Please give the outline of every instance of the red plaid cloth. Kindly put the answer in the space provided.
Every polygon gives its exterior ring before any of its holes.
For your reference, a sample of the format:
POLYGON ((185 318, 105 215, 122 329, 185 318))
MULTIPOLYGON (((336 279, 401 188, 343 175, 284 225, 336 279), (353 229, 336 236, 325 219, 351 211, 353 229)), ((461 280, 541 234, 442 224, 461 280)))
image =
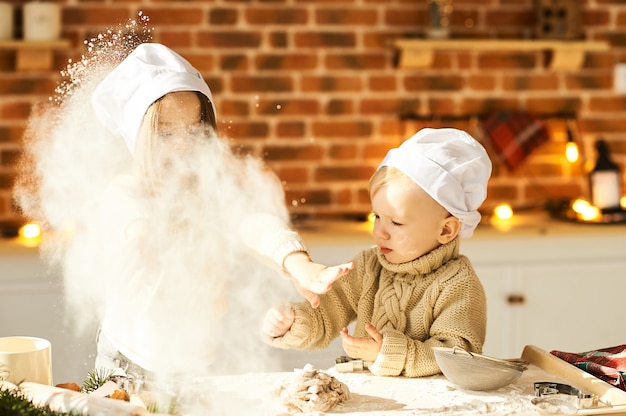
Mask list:
POLYGON ((509 170, 513 171, 521 164, 532 151, 545 142, 549 140, 549 133, 543 121, 528 113, 498 113, 491 116, 482 123, 482 128, 492 148, 509 170))
POLYGON ((552 354, 614 386, 622 390, 626 391, 626 344, 612 347, 580 353, 572 353, 557 351, 551 351, 552 354))

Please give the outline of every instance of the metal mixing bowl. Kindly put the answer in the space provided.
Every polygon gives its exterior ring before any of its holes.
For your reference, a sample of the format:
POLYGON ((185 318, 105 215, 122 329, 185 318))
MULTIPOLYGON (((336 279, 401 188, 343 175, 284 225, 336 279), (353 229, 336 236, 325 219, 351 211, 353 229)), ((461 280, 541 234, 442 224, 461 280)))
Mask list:
POLYGON ((528 363, 522 360, 515 359, 511 360, 500 359, 474 353, 471 353, 460 347, 432 347, 437 363, 445 377, 454 384, 460 387, 470 390, 477 390, 481 391, 498 389, 516 381, 527 367, 528 363))

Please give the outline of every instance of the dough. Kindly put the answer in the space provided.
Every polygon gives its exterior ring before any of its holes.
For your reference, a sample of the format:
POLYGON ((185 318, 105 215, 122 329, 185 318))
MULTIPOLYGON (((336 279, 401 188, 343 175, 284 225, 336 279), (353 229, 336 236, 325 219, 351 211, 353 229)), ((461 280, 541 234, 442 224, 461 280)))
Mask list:
POLYGON ((331 375, 323 371, 317 370, 310 364, 306 364, 303 369, 295 369, 293 374, 279 385, 275 392, 279 399, 282 405, 286 407, 289 411, 297 411, 306 412, 317 411, 324 412, 349 399, 350 393, 347 385, 343 383, 331 375))

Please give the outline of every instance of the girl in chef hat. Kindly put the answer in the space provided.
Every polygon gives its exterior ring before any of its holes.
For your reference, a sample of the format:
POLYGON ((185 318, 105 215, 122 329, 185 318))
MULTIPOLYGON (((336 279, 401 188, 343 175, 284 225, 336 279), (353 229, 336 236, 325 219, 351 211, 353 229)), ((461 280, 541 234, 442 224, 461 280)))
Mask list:
POLYGON ((486 324, 486 302, 484 290, 468 258, 459 253, 459 237, 470 238, 481 218, 478 209, 486 197, 487 183, 491 173, 491 162, 484 148, 466 132, 450 128, 438 129, 427 128, 420 131, 397 148, 389 151, 370 181, 370 193, 375 221, 373 232, 375 246, 354 257, 354 268, 324 295, 318 308, 313 310, 307 303, 289 303, 271 308, 266 314, 263 325, 269 343, 277 347, 309 350, 325 348, 336 336, 341 336, 344 350, 351 357, 368 362, 370 371, 376 375, 418 377, 440 373, 431 348, 437 346, 460 346, 467 350, 480 353, 485 340, 486 324), (349 334, 346 326, 356 320, 353 335, 349 334))
MULTIPOLYGON (((92 104, 99 120, 111 133, 124 139, 140 181, 139 193, 149 197, 161 193, 178 155, 184 169, 187 160, 199 157, 188 144, 197 137, 214 143, 212 150, 222 152, 212 163, 221 163, 221 159, 235 157, 226 149, 227 144, 215 136, 216 114, 210 90, 200 73, 182 57, 161 44, 147 43, 140 45, 131 53, 98 84, 92 96, 92 104)), ((240 236, 245 244, 255 252, 282 268, 292 279, 299 292, 315 307, 319 304, 319 294, 328 290, 335 280, 348 272, 351 263, 330 267, 313 263, 303 242, 297 233, 289 228, 286 215, 251 213, 241 220, 240 236)), ((135 276, 151 266, 149 262, 138 267, 139 271, 130 278, 119 277, 119 290, 113 290, 114 295, 106 305, 98 342, 97 367, 116 368, 121 360, 137 372, 152 371, 165 357, 157 355, 155 344, 156 335, 150 331, 159 331, 158 326, 140 322, 138 316, 128 316, 128 305, 136 301, 132 295, 150 296, 151 288, 137 281, 135 276)), ((133 217, 159 207, 143 207, 120 214, 128 217, 123 239, 127 241, 142 233, 148 234, 133 217)), ((241 174, 242 178, 232 179, 243 187, 245 182, 277 181, 272 175, 258 179, 241 174)), ((226 295, 223 287, 215 287, 210 294, 216 303, 223 302, 226 295)), ((116 201, 135 190, 125 184, 117 189, 116 201)), ((122 204, 116 203, 107 208, 109 215, 122 204)), ((176 368, 175 357, 169 356, 169 368, 176 368)), ((109 256, 120 263, 125 253, 109 256)), ((234 216, 246 207, 231 207, 234 216)), ((178 227, 179 235, 185 230, 185 223, 178 227)), ((119 266, 121 277, 126 271, 125 266, 119 266)), ((194 342, 187 339, 188 348, 194 348, 194 342)), ((249 192, 264 193, 255 188, 249 192)), ((198 179, 189 178, 188 185, 198 179)), ((183 190, 198 189, 183 186, 183 190)), ((145 244, 151 244, 149 235, 145 244)), ((176 285, 185 285, 181 279, 176 285)), ((283 206, 283 201, 274 202, 283 206)))

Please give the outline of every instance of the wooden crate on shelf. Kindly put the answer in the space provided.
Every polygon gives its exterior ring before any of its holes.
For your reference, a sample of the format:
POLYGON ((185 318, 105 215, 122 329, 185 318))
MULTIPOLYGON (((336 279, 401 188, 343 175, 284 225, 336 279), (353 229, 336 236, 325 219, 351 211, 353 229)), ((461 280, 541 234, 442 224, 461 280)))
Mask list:
POLYGON ((561 39, 565 40, 570 39, 581 39, 583 35, 581 20, 581 2, 578 0, 536 0, 536 27, 535 34, 538 39, 561 39))

